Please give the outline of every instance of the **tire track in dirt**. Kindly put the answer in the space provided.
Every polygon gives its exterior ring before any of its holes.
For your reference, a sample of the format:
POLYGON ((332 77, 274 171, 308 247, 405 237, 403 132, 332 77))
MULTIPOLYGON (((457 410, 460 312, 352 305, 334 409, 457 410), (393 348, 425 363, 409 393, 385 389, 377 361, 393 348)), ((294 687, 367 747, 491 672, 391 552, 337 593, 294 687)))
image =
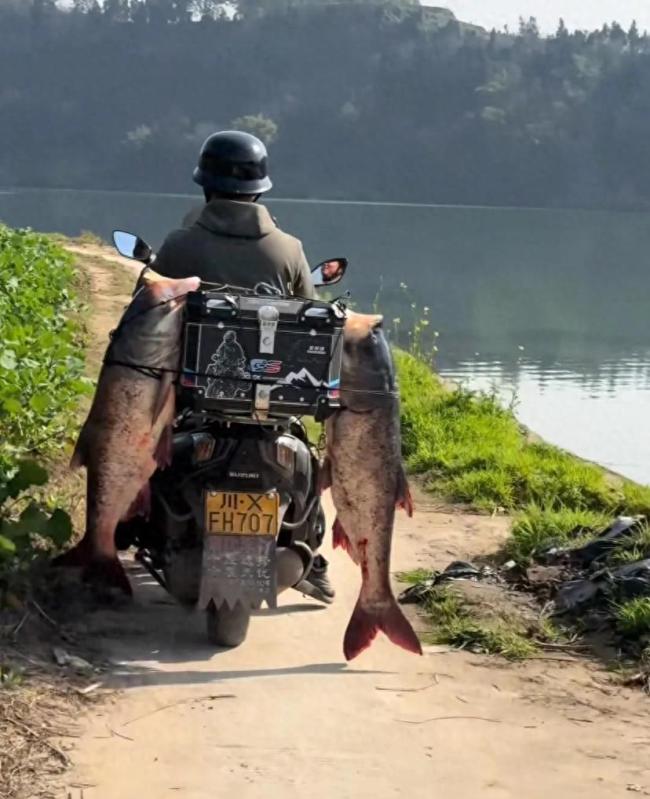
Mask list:
POLYGON ((64 248, 75 257, 79 267, 90 279, 90 298, 91 312, 88 319, 89 337, 89 344, 87 352, 89 373, 93 378, 97 375, 109 336, 124 308, 128 304, 133 287, 142 267, 119 256, 109 248, 98 245, 77 243, 64 243, 64 248))

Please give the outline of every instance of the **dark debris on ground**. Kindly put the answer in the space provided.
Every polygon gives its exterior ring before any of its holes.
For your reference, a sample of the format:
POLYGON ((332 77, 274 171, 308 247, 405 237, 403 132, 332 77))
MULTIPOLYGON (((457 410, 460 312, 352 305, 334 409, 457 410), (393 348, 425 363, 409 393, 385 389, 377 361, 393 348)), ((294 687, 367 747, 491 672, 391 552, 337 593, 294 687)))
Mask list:
POLYGON ((433 572, 426 578, 402 592, 398 600, 405 604, 425 604, 435 589, 456 580, 485 581, 534 595, 538 601, 541 613, 584 636, 605 634, 609 648, 632 660, 639 668, 634 670, 636 683, 650 691, 650 630, 636 634, 625 633, 617 626, 616 611, 623 603, 640 598, 650 598, 650 557, 633 562, 622 562, 616 557, 648 523, 644 516, 618 518, 591 541, 583 545, 550 548, 537 554, 534 563, 526 568, 510 560, 495 567, 456 560, 444 570, 433 572))

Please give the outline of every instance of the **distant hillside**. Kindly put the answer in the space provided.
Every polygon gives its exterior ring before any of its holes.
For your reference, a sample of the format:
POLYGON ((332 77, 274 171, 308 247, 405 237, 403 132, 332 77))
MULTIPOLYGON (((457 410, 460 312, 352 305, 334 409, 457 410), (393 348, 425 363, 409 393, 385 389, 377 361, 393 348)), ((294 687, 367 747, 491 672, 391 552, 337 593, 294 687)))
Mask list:
POLYGON ((511 36, 461 22, 446 8, 423 7, 415 0, 241 0, 235 5, 214 0, 75 0, 67 11, 48 0, 0 1, 0 185, 18 185, 187 191, 198 147, 211 130, 235 126, 254 131, 269 143, 278 195, 477 204, 646 208, 650 203, 650 42, 633 26, 628 32, 613 24, 591 34, 570 33, 561 26, 554 37, 542 38, 532 20, 511 36))

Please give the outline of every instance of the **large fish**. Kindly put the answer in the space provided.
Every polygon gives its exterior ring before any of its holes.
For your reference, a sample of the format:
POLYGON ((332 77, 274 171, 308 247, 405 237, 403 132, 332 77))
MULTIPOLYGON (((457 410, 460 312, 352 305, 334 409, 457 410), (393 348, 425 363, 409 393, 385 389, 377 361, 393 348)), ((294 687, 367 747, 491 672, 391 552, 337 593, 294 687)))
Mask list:
POLYGON ((330 484, 337 516, 334 526, 334 546, 343 547, 361 568, 362 582, 360 594, 344 637, 344 653, 350 661, 368 647, 380 629, 394 643, 413 653, 422 653, 419 640, 395 599, 390 584, 390 552, 396 505, 403 507, 412 516, 413 506, 401 459, 399 403, 390 351, 381 329, 381 317, 349 313, 345 327, 341 393, 344 409, 333 415, 327 422, 327 457, 324 466, 324 486, 330 484))
POLYGON ((199 278, 168 279, 150 271, 141 280, 142 284, 123 316, 108 348, 91 409, 79 436, 71 464, 74 469, 84 465, 87 470, 86 534, 78 545, 58 560, 59 565, 81 566, 84 570, 84 579, 118 587, 128 594, 132 592, 128 579, 119 561, 115 544, 115 530, 119 522, 139 513, 147 514, 149 502, 149 479, 157 468, 167 466, 171 458, 171 427, 175 412, 174 372, 179 368, 183 315, 186 293, 199 289, 199 278))

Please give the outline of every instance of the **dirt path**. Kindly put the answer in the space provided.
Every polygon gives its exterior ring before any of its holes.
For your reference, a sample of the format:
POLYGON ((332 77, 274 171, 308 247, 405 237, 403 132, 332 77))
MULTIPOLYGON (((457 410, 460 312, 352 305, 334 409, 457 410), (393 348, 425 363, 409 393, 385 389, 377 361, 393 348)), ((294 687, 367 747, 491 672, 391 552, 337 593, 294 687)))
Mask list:
POLYGON ((122 257, 110 248, 92 244, 70 242, 65 245, 65 249, 77 258, 90 279, 90 295, 91 312, 89 316, 90 339, 87 357, 90 371, 95 374, 99 372, 99 366, 106 347, 109 333, 114 327, 124 307, 128 302, 138 275, 141 270, 141 266, 122 257))
MULTIPOLYGON (((515 799, 565 799, 622 797, 632 792, 650 795, 648 701, 642 694, 614 689, 595 665, 577 661, 535 660, 516 666, 492 659, 427 647, 423 658, 412 657, 381 640, 349 666, 342 660, 342 637, 360 585, 358 571, 343 552, 331 554, 332 572, 338 593, 336 603, 326 610, 293 592, 283 595, 278 612, 263 611, 253 620, 247 642, 235 651, 214 652, 204 642, 202 614, 190 614, 176 606, 148 577, 132 569, 137 595, 133 606, 94 614, 85 620, 85 634, 115 665, 106 683, 119 693, 88 718, 75 754, 75 770, 69 777, 71 799, 135 799, 179 796, 188 799, 293 797, 383 799, 394 796, 515 799)), ((435 512, 422 498, 415 519, 398 518, 393 569, 447 564, 451 560, 493 550, 506 533, 504 520, 435 512)), ((88 262, 96 286, 109 279, 113 266, 98 257, 88 262)), ((101 313, 106 320, 124 304, 110 298, 101 313)))

